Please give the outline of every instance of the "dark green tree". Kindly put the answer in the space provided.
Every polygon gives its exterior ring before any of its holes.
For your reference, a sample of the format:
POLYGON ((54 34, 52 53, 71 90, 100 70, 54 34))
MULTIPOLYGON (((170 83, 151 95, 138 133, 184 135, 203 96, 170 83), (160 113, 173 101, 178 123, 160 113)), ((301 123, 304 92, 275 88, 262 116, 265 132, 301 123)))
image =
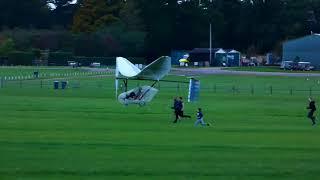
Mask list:
POLYGON ((15 44, 13 40, 14 39, 8 38, 6 39, 1 42, 0 43, 0 56, 6 56, 10 53, 15 50, 15 44))
POLYGON ((125 3, 123 3, 123 7, 120 10, 120 11, 119 15, 121 20, 126 26, 129 30, 144 30, 145 28, 145 26, 142 18, 141 17, 141 10, 137 1, 131 0, 130 0, 125 3))
POLYGON ((119 21, 119 12, 121 8, 122 3, 119 1, 114 0, 114 1, 108 0, 110 1, 100 0, 83 0, 73 19, 73 23, 72 30, 74 32, 94 32, 106 26, 119 21))
POLYGON ((16 0, 1 0, 0 3, 0 28, 4 27, 11 28, 19 27, 24 28, 31 28, 29 27, 38 28, 46 28, 50 27, 49 8, 47 4, 46 0, 30 0, 26 1, 16 0))

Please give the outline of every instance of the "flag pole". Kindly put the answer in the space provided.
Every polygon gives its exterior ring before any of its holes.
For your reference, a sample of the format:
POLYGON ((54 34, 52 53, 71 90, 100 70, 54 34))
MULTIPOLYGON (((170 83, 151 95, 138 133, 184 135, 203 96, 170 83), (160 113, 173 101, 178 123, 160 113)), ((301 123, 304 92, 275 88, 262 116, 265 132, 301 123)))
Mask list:
POLYGON ((209 44, 211 45, 209 45, 210 47, 209 52, 210 50, 210 58, 209 56, 210 60, 210 67, 212 64, 212 25, 210 21, 210 29, 209 27, 210 31, 209 29, 210 33, 209 31, 210 36, 209 40, 210 38, 209 42, 210 40, 209 44))

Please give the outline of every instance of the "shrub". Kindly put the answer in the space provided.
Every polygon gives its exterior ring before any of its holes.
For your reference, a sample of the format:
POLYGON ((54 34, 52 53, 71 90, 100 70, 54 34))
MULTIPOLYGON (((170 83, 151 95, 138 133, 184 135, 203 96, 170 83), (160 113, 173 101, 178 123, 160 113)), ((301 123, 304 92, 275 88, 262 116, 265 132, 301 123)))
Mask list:
POLYGON ((17 51, 13 51, 8 54, 8 65, 32 65, 32 61, 33 61, 35 57, 33 52, 17 51))
POLYGON ((68 61, 72 61, 74 60, 73 53, 71 52, 50 52, 49 55, 48 60, 48 64, 51 65, 63 66, 68 65, 67 62, 68 61))

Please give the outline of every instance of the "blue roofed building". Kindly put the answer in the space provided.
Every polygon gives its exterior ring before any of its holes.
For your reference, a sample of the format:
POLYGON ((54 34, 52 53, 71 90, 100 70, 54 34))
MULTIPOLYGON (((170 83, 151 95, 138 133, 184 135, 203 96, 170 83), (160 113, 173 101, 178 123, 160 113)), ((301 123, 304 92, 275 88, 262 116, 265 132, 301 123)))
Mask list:
POLYGON ((301 61, 310 62, 312 66, 313 66, 318 69, 320 69, 320 34, 312 34, 307 36, 296 39, 290 40, 284 43, 283 44, 283 48, 282 61, 301 61))

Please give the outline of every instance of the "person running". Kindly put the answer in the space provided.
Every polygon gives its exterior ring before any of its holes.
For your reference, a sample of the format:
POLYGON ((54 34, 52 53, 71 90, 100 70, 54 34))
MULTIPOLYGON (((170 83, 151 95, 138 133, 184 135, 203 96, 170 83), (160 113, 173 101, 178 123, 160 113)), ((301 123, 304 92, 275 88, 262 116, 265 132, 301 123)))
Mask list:
POLYGON ((313 127, 316 123, 316 117, 314 115, 315 110, 316 112, 316 107, 315 102, 311 97, 307 100, 309 100, 309 106, 306 108, 310 110, 307 117, 311 119, 313 127))
POLYGON ((199 107, 196 115, 197 119, 194 125, 197 126, 199 123, 203 126, 210 126, 210 124, 209 123, 205 123, 203 119, 203 114, 201 108, 200 109, 199 107))
POLYGON ((183 98, 181 97, 179 97, 179 106, 177 107, 181 108, 179 110, 179 116, 182 117, 190 118, 192 117, 188 115, 184 115, 184 105, 183 98))
POLYGON ((176 98, 175 96, 174 101, 172 109, 174 109, 175 119, 173 122, 173 123, 177 123, 178 121, 179 118, 180 120, 179 113, 180 115, 180 111, 181 107, 180 109, 180 103, 177 97, 176 98))

